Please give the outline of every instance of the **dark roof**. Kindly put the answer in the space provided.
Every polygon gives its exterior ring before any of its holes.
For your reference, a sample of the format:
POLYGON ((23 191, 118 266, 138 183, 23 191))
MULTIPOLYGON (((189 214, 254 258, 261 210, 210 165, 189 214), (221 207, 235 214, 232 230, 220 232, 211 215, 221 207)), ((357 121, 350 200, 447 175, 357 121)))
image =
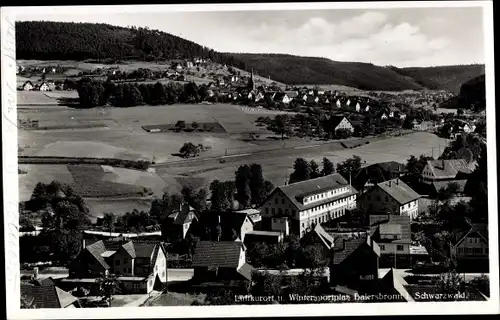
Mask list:
POLYGON ((381 280, 381 284, 383 284, 386 288, 390 288, 398 293, 408 302, 413 302, 414 300, 406 288, 408 284, 398 273, 398 272, 391 268, 381 280))
POLYGON ((109 269, 110 267, 106 261, 102 254, 108 251, 117 251, 122 248, 133 258, 149 258, 153 261, 156 257, 152 256, 159 244, 159 242, 144 241, 140 241, 134 240, 124 242, 117 240, 108 240, 104 241, 100 240, 98 241, 86 246, 85 250, 95 257, 95 258, 105 269, 109 269))
POLYGON ((278 101, 282 101, 285 96, 286 95, 288 94, 281 92, 277 92, 274 97, 274 100, 278 101))
POLYGON ((450 181, 434 181, 433 180, 432 185, 437 192, 438 192, 442 189, 443 189, 447 188, 450 184, 454 183, 458 185, 459 187, 458 192, 462 193, 463 191, 464 193, 465 186, 467 182, 467 180, 454 180, 450 181))
POLYGON ((64 308, 79 300, 77 298, 59 288, 55 286, 37 286, 31 285, 21 284, 21 295, 25 297, 31 303, 34 308, 64 308))
POLYGON ((344 237, 340 237, 336 238, 333 251, 333 264, 339 264, 341 263, 361 246, 366 244, 372 248, 374 252, 378 256, 380 256, 380 250, 377 244, 373 242, 373 247, 370 238, 367 234, 363 234, 358 237, 354 237, 349 239, 345 239, 344 237))
POLYGON ((384 191, 399 203, 402 205, 420 198, 420 195, 417 193, 410 187, 400 179, 392 179, 392 180, 381 182, 372 188, 380 188, 384 191))
POLYGON ((208 241, 201 241, 197 243, 195 254, 192 263, 192 267, 220 267, 237 268, 239 263, 240 251, 245 248, 241 242, 225 241, 214 242, 208 241))
POLYGON ((374 240, 380 243, 388 242, 395 243, 410 243, 411 241, 410 216, 388 215, 369 215, 370 225, 370 234, 374 240), (380 235, 390 231, 392 232, 396 231, 400 232, 400 237, 397 239, 381 239, 380 235), (391 225, 388 227, 380 228, 381 225, 391 225), (401 225, 397 228, 392 227, 395 225, 401 225))
POLYGON ((294 98, 298 96, 298 93, 295 91, 286 91, 286 95, 287 94, 289 98, 294 98))
POLYGON ((236 271, 239 273, 246 278, 246 279, 251 280, 252 276, 252 273, 254 269, 252 266, 247 263, 245 263, 236 271))
POLYGON ((471 169, 468 167, 467 162, 463 159, 453 159, 451 160, 428 160, 427 163, 431 171, 436 178, 455 178, 459 172, 466 173, 472 173, 471 169))
MULTIPOLYGON (((243 212, 225 212, 219 214, 221 218, 221 225, 228 228, 231 228, 237 231, 241 230, 242 227, 245 221, 248 216, 248 214, 243 212)), ((253 224, 252 220, 248 219, 252 224, 253 224)))
POLYGON ((306 100, 307 102, 311 103, 316 102, 316 97, 312 95, 307 95, 306 100))
POLYGON ((134 245, 136 257, 143 258, 152 258, 152 255, 156 248, 157 244, 158 243, 142 242, 134 242, 133 245, 134 245))
POLYGON ((52 278, 53 277, 47 277, 49 278, 41 279, 35 279, 34 281, 34 285, 39 286, 54 286, 55 284, 55 283, 52 278))
POLYGON ((358 192, 355 189, 351 187, 351 192, 338 195, 338 196, 325 199, 321 201, 318 201, 305 205, 301 203, 303 197, 305 197, 331 190, 349 186, 349 183, 339 174, 333 174, 317 178, 277 187, 277 189, 284 193, 297 208, 299 210, 304 210, 308 208, 349 196, 358 192))

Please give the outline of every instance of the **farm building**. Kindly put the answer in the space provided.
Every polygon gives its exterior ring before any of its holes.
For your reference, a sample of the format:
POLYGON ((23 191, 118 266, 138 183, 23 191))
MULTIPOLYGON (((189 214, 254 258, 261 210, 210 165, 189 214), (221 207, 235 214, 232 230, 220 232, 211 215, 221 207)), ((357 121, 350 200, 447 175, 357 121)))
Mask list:
POLYGON ((488 226, 485 224, 475 224, 469 223, 470 227, 462 232, 456 237, 456 241, 452 241, 450 244, 450 252, 451 258, 456 264, 463 265, 468 264, 468 267, 473 266, 477 268, 484 268, 476 271, 485 271, 484 267, 487 267, 488 263, 489 248, 488 241, 488 226))
POLYGON ((410 262, 410 253, 411 237, 410 220, 410 216, 400 216, 387 214, 385 215, 370 215, 370 236, 378 245, 380 249, 380 258, 381 256, 380 266, 383 267, 394 266, 395 263, 398 267, 408 266, 410 262))
POLYGON ((458 192, 463 192, 468 178, 472 171, 471 166, 467 164, 466 160, 462 159, 454 159, 446 160, 429 160, 423 170, 421 176, 423 183, 431 186, 433 190, 431 190, 435 193, 453 183, 457 184, 459 188, 458 192))
POLYGON ((50 87, 47 82, 43 82, 39 85, 35 87, 40 91, 50 91, 50 87))

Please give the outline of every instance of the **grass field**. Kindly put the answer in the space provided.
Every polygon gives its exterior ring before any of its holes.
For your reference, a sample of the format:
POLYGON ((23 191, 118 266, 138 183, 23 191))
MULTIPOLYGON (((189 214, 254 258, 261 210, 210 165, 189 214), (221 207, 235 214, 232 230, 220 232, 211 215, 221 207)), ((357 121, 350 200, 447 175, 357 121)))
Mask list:
MULTIPOLYGON (((226 133, 225 129, 217 122, 213 122, 211 123, 198 123, 198 128, 195 130, 192 128, 191 123, 186 123, 186 129, 182 130, 184 132, 192 132, 221 133, 226 133)), ((153 130, 159 130, 159 132, 167 132, 172 131, 177 129, 174 122, 169 124, 149 125, 141 127, 148 132, 156 132, 153 130)))
POLYGON ((74 181, 72 186, 76 193, 84 197, 139 197, 144 195, 144 186, 133 184, 128 184, 110 181, 104 177, 110 173, 105 173, 100 165, 67 165, 68 170, 73 177, 74 181))
POLYGON ((73 177, 65 165, 35 165, 23 164, 18 166, 19 168, 28 172, 25 174, 19 175, 19 201, 25 201, 30 198, 35 186, 38 182, 47 183, 57 180, 62 183, 71 184, 75 183, 73 177))

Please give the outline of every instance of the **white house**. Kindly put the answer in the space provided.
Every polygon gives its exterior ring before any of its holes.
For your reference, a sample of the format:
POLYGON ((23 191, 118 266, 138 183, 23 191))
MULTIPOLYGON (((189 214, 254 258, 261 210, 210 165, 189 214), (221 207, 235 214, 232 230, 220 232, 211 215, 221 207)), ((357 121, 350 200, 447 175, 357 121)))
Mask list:
POLYGON ((261 209, 262 221, 262 227, 267 230, 272 231, 281 231, 285 236, 290 233, 295 234, 301 237, 307 232, 312 229, 314 225, 324 223, 330 220, 336 219, 344 215, 346 210, 355 208, 357 191, 339 174, 334 174, 322 177, 299 182, 277 187, 269 196, 265 201, 261 209))
POLYGON ((358 102, 355 107, 356 112, 359 112, 361 108, 360 104, 358 103, 360 102, 358 102))
POLYGON ((25 91, 29 91, 33 90, 34 87, 32 83, 30 82, 32 81, 27 81, 23 84, 22 89, 25 91))
POLYGON ((341 103, 339 99, 337 99, 336 103, 336 107, 339 108, 341 107, 341 103))
POLYGON ((485 224, 470 224, 470 229, 464 232, 458 237, 458 241, 450 243, 450 253, 452 260, 460 264, 462 262, 473 262, 488 261, 489 254, 488 233, 488 226, 485 224))
POLYGON ((409 216, 383 215, 369 215, 370 225, 370 235, 375 242, 379 245, 381 258, 384 257, 388 257, 393 258, 398 255, 408 256, 410 255, 411 235, 410 224, 411 222, 409 216))
POLYGON ((44 83, 41 83, 39 87, 38 86, 39 91, 50 91, 50 87, 46 82, 42 82, 44 83))
POLYGON ((388 118, 386 113, 382 113, 382 115, 380 117, 381 120, 389 119, 388 118))
POLYGON ((365 112, 369 112, 370 108, 370 107, 371 106, 367 105, 364 110, 365 112))
POLYGON ((347 106, 350 106, 351 103, 352 102, 348 99, 346 103, 347 106))

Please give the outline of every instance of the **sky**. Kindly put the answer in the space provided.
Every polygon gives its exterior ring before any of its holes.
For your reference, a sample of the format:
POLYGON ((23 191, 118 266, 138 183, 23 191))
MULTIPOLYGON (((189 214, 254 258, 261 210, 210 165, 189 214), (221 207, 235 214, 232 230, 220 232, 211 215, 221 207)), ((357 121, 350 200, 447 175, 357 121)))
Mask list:
POLYGON ((125 27, 129 26, 146 27, 170 33, 222 52, 267 53, 285 53, 303 56, 323 57, 339 61, 351 61, 372 63, 378 65, 391 65, 402 67, 485 63, 484 50, 483 9, 478 7, 460 8, 423 8, 355 9, 254 11, 180 12, 159 12, 101 13, 95 10, 90 14, 45 14, 40 12, 24 14, 17 14, 16 20, 38 20, 105 23, 125 27))

